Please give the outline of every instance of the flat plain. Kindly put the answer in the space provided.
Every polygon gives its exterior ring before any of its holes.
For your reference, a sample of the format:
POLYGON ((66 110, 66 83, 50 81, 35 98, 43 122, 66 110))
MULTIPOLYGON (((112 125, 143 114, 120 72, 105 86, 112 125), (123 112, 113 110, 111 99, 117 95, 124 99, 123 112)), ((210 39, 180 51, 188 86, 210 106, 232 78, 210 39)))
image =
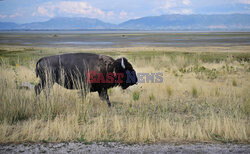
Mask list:
POLYGON ((250 129, 249 125, 250 103, 250 32, 229 32, 217 33, 203 32, 197 33, 121 32, 93 32, 89 33, 65 32, 0 32, 0 143, 13 143, 36 142, 40 143, 77 141, 89 144, 96 142, 117 142, 129 144, 134 143, 193 143, 197 142, 206 143, 240 143, 249 144, 250 129), (34 85, 40 81, 35 74, 35 64, 39 58, 50 55, 68 53, 70 52, 88 52, 108 55, 114 58, 127 57, 138 73, 163 73, 163 83, 145 82, 131 87, 124 91, 118 87, 108 90, 112 105, 109 109, 106 103, 101 101, 96 93, 91 93, 83 100, 77 90, 67 90, 57 85, 54 86, 48 99, 42 94, 37 102, 34 90, 20 89, 21 83, 28 82, 34 85))

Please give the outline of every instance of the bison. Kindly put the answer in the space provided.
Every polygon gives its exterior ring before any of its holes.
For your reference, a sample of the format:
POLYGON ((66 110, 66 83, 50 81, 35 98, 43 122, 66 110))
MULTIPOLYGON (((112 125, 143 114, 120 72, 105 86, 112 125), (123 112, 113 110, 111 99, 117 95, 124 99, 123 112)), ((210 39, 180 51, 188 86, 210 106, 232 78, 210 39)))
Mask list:
POLYGON ((88 91, 93 92, 98 92, 101 99, 107 101, 109 108, 111 105, 107 91, 108 89, 117 86, 121 86, 123 90, 137 83, 137 77, 135 71, 131 65, 126 58, 120 58, 115 60, 109 56, 101 55, 90 53, 70 53, 68 54, 56 55, 42 58, 37 61, 35 72, 36 70, 36 76, 41 79, 38 85, 35 86, 35 92, 37 97, 45 87, 51 88, 55 82, 62 86, 68 89, 80 89, 83 97, 86 96, 88 91))

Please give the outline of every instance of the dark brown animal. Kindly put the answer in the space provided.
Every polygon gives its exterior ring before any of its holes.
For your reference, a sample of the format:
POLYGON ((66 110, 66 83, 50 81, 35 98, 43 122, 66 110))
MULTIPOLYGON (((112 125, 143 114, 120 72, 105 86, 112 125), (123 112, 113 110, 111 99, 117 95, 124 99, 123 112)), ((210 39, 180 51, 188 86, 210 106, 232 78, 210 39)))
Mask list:
POLYGON ((101 55, 90 53, 68 53, 70 54, 65 54, 46 57, 39 59, 36 65, 36 74, 41 80, 39 84, 35 86, 36 95, 39 95, 43 89, 47 86, 48 88, 52 87, 55 82, 62 86, 68 89, 80 89, 83 97, 86 96, 87 91, 94 92, 98 92, 101 99, 106 100, 109 106, 111 106, 107 92, 108 89, 116 86, 120 86, 124 89, 128 88, 128 87, 137 83, 137 79, 135 71, 131 65, 126 58, 120 58, 115 60, 109 56, 101 55), (93 73, 91 78, 95 79, 95 82, 91 82, 90 78, 91 74, 90 72, 95 73, 93 77, 93 73))

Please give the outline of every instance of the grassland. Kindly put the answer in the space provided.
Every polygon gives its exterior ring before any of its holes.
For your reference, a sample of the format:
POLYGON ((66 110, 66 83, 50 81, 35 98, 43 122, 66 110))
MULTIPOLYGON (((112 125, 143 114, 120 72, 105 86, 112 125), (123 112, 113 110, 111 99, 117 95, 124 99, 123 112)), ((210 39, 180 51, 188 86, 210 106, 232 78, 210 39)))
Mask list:
POLYGON ((2 45, 0 50, 0 143, 19 142, 48 142, 79 141, 87 143, 98 141, 117 141, 127 143, 181 142, 226 142, 249 143, 250 131, 249 122, 250 108, 250 46, 242 46, 220 47, 215 46, 199 47, 142 47, 93 49, 41 47, 6 46, 2 45), (26 81, 35 84, 39 82, 34 73, 36 61, 41 57, 48 55, 67 53, 68 52, 91 52, 105 54, 115 58, 123 56, 127 57, 138 73, 142 72, 153 73, 160 72, 164 74, 162 83, 142 83, 124 90, 117 87, 109 90, 112 107, 108 108, 106 103, 101 101, 96 93, 89 93, 83 102, 78 91, 67 90, 55 84, 47 101, 42 94, 37 102, 34 90, 27 90, 18 88, 21 83, 26 81))

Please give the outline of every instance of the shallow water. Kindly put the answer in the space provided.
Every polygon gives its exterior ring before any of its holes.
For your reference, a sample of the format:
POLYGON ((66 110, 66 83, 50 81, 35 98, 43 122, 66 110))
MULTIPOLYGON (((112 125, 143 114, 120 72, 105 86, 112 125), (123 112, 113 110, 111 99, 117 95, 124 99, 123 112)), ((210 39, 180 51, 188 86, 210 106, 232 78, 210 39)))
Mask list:
POLYGON ((248 45, 250 45, 250 32, 174 32, 166 32, 130 31, 78 31, 40 31, 42 32, 36 31, 31 32, 29 31, 9 32, 5 32, 1 31, 0 34, 0 45, 14 45, 44 47, 74 47, 99 48, 126 47, 142 47, 146 46, 155 47, 166 47, 170 46, 173 47, 206 46, 212 45, 217 46, 248 45))

